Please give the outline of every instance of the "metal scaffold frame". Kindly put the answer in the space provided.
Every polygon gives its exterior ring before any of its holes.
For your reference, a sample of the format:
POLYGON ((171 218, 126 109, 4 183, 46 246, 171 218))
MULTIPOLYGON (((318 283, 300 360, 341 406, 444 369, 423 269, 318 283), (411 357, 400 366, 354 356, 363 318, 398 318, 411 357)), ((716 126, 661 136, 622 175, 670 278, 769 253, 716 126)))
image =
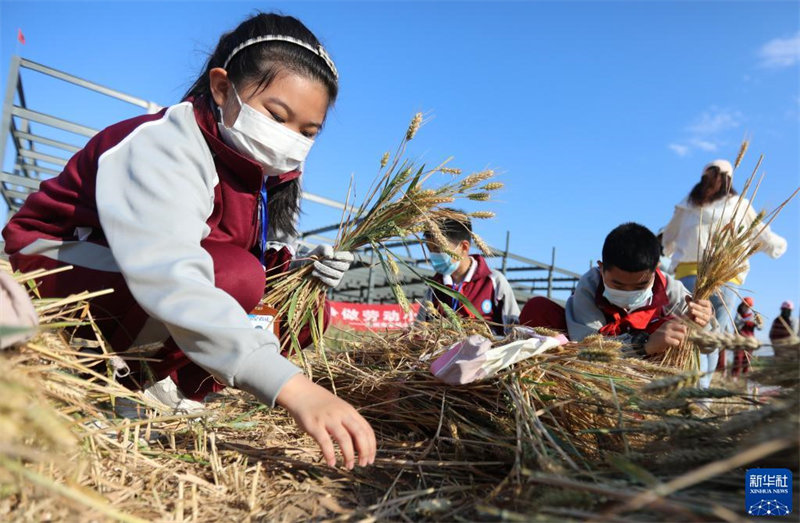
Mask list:
POLYGON ((31 109, 28 105, 23 87, 22 70, 34 71, 76 86, 132 104, 152 113, 160 109, 160 105, 37 63, 15 55, 11 61, 3 104, 0 141, 0 159, 5 160, 6 147, 10 137, 15 149, 15 158, 12 172, 6 171, 4 163, 0 178, 0 190, 10 213, 16 212, 29 194, 37 190, 41 181, 59 173, 71 155, 81 148, 68 140, 56 139, 47 136, 55 129, 82 143, 96 134, 97 130, 82 124, 31 109), (43 145, 56 150, 53 154, 37 151, 37 145, 43 145), (37 123, 37 132, 33 132, 31 123, 37 123))
MULTIPOLYGON (((29 105, 23 87, 22 73, 26 70, 41 74, 138 107, 150 114, 162 109, 159 104, 121 92, 18 56, 12 56, 4 99, 0 132, 0 159, 4 162, 0 171, 0 193, 9 209, 9 217, 21 207, 28 195, 36 191, 42 181, 59 174, 71 156, 80 149, 87 140, 96 134, 97 130, 86 125, 37 110, 29 105), (13 167, 6 171, 6 154, 9 141, 13 144, 13 167)), ((510 233, 506 235, 505 249, 494 249, 490 259, 500 260, 500 272, 506 274, 520 305, 537 292, 556 299, 555 293, 571 293, 581 275, 555 265, 555 247, 549 264, 509 252, 510 233), (509 262, 516 262, 515 266, 509 266, 509 262)), ((369 247, 356 253, 356 261, 339 287, 331 292, 332 299, 372 303, 393 302, 392 283, 376 266, 375 256, 369 247)), ((401 262, 398 280, 411 300, 422 299, 426 289, 425 279, 433 276, 423 254, 415 256, 411 247, 419 243, 415 237, 389 245, 401 262)), ((322 235, 336 231, 338 224, 307 231, 301 234, 301 240, 309 244, 333 243, 333 239, 322 235)), ((346 204, 303 191, 303 201, 342 210, 346 204)))

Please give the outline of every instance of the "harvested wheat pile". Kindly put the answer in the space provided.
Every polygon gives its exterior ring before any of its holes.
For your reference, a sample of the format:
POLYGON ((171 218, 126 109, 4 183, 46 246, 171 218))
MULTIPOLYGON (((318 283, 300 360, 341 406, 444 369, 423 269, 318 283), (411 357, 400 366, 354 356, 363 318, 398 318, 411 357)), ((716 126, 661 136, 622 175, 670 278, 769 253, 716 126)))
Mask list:
POLYGON ((753 378, 781 388, 767 399, 754 398, 741 390, 718 388, 701 391, 683 386, 692 376, 628 356, 624 348, 597 338, 560 347, 520 363, 489 380, 463 386, 446 386, 431 375, 427 357, 481 326, 455 326, 442 317, 411 333, 377 334, 338 342, 338 350, 328 350, 327 364, 317 355, 308 356, 316 377, 357 406, 377 430, 380 450, 374 466, 349 472, 324 466, 314 443, 282 411, 268 409, 243 393, 228 390, 211 400, 208 414, 194 419, 160 412, 157 405, 146 405, 147 416, 137 421, 115 417, 113 405, 146 401, 113 381, 113 362, 100 339, 78 339, 74 335, 77 323, 92 325, 85 302, 75 298, 58 301, 35 300, 44 328, 40 335, 22 347, 0 354, 2 406, 0 412, 0 517, 7 520, 161 520, 165 521, 355 519, 406 520, 501 519, 716 520, 737 521, 743 517, 743 469, 752 466, 798 467, 798 347, 753 373, 753 378))

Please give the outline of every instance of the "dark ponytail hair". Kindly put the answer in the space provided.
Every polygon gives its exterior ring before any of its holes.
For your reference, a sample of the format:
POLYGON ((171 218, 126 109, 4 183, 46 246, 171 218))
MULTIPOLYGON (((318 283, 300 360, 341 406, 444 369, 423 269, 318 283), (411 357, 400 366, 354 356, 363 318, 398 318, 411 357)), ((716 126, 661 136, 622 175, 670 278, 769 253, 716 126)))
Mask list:
POLYGON ((699 207, 716 201, 728 195, 736 195, 737 191, 732 186, 732 181, 730 173, 721 170, 718 166, 712 165, 704 171, 700 181, 692 189, 689 195, 688 199, 691 204, 699 207), (721 178, 720 188, 716 192, 709 194, 710 188, 714 186, 716 181, 721 178))
POLYGON ((296 217, 300 215, 300 204, 301 190, 300 179, 298 178, 275 186, 268 189, 267 210, 269 217, 268 233, 270 237, 281 233, 291 238, 295 238, 298 233, 295 222, 296 217))
MULTIPOLYGON (((238 87, 256 81, 258 91, 267 88, 281 72, 288 71, 318 82, 326 88, 329 99, 329 106, 334 103, 338 94, 338 80, 331 66, 319 55, 297 44, 283 41, 265 41, 243 48, 232 57, 226 68, 230 81, 238 87)), ((249 39, 267 35, 287 36, 302 41, 315 48, 321 45, 318 39, 302 22, 291 16, 260 12, 241 23, 236 29, 222 35, 214 51, 208 59, 201 73, 183 97, 205 98, 212 102, 209 79, 209 73, 211 69, 223 66, 233 50, 242 43, 249 39)), ((295 217, 299 214, 301 193, 299 178, 268 189, 269 231, 275 232, 279 231, 291 237, 296 236, 295 217)))

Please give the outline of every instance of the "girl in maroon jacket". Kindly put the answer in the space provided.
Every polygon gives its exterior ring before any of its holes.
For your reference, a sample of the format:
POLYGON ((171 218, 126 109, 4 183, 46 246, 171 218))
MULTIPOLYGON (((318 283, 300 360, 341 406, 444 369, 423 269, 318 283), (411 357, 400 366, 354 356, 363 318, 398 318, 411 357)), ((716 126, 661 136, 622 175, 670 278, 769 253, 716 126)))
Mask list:
MULTIPOLYGON (((182 102, 154 114, 123 121, 98 133, 70 160, 60 175, 43 183, 2 231, 13 268, 25 271, 71 264, 75 269, 43 279, 39 288, 44 296, 64 296, 78 291, 114 288, 114 294, 92 302, 100 328, 116 352, 154 343, 163 344, 158 363, 151 366, 153 379, 139 382, 158 398, 182 406, 228 384, 248 391, 270 406, 276 403, 288 409, 300 426, 317 440, 329 465, 336 463, 332 440, 338 441, 347 468, 354 467, 356 450, 361 466, 373 462, 376 445, 373 430, 353 407, 307 379, 300 370, 280 355, 278 339, 268 330, 252 328, 247 315, 264 295, 265 269, 285 270, 293 255, 291 244, 300 197, 299 178, 307 155, 339 90, 336 66, 314 35, 295 18, 261 13, 221 37, 204 70, 182 102)), ((335 253, 328 249, 314 252, 315 276, 330 286, 336 286, 352 260, 351 253, 335 253)))

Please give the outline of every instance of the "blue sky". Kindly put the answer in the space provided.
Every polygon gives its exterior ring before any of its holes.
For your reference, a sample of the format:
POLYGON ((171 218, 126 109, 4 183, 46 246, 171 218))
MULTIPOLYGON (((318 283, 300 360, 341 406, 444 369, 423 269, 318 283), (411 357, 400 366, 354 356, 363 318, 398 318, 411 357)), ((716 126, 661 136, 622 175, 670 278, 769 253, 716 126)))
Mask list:
MULTIPOLYGON (((164 105, 178 102, 220 35, 258 8, 274 9, 299 17, 319 36, 335 60, 341 75, 341 95, 307 163, 305 186, 310 192, 342 200, 352 174, 362 192, 373 178, 381 152, 394 147, 414 112, 423 111, 429 116, 410 154, 432 163, 454 155, 454 164, 468 170, 497 168, 507 186, 492 207, 498 218, 477 224, 479 232, 493 245, 501 246, 509 229, 512 251, 548 262, 552 246, 557 247, 557 264, 580 273, 599 257, 604 236, 619 223, 635 220, 655 230, 667 223, 674 207, 698 179, 703 165, 717 157, 734 157, 741 139, 749 134, 753 144, 735 183, 738 189, 762 152, 766 177, 754 206, 771 210, 800 184, 800 74, 800 4, 793 2, 306 2, 280 3, 192 2, 17 2, 2 0, 0 4, 0 80, 5 87, 10 56, 17 52, 30 59, 164 105), (24 32, 26 45, 16 43, 17 28, 24 32)), ((785 298, 800 303, 800 201, 794 201, 772 227, 789 241, 789 251, 778 261, 756 254, 746 286, 755 294, 758 308, 771 318, 785 298)), ((28 104, 99 128, 135 114, 138 110, 62 88, 29 75, 28 104)), ((336 214, 309 203, 302 224, 306 229, 336 221, 336 214)))

